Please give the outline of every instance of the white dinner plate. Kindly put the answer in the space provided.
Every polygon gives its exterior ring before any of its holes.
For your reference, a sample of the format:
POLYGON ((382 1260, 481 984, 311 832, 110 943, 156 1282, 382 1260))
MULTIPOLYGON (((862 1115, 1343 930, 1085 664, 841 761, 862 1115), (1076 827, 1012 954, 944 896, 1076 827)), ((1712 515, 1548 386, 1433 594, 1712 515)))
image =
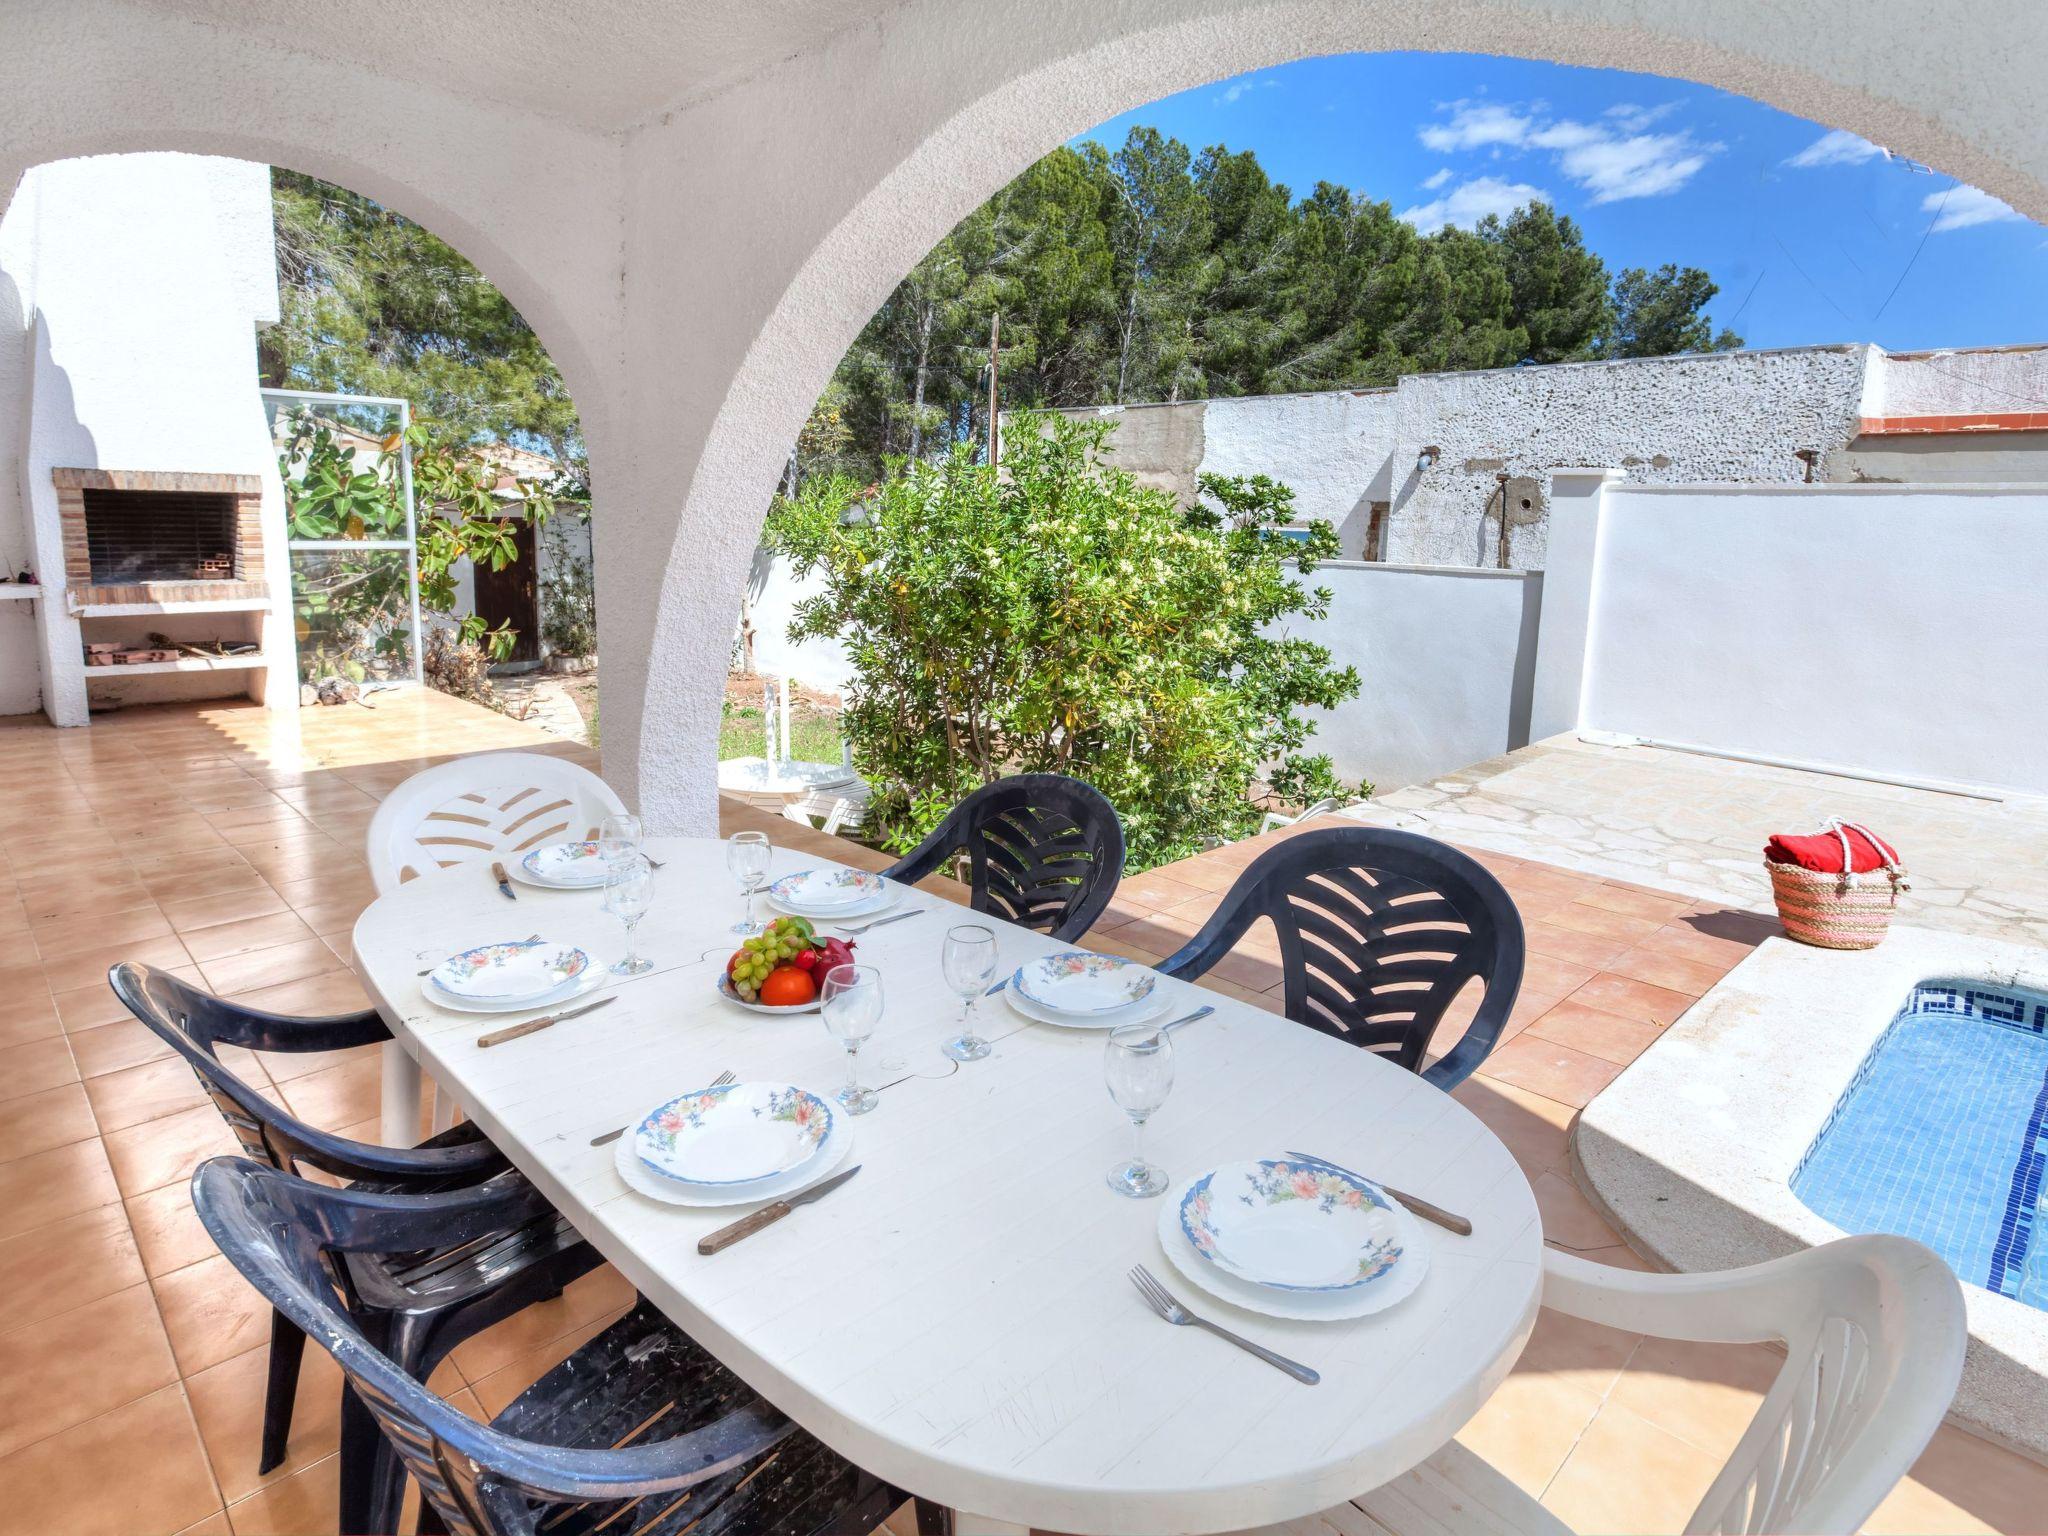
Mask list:
POLYGON ((1405 1224, 1402 1261, 1374 1283, 1352 1290, 1324 1292, 1283 1291, 1242 1281, 1198 1256, 1181 1231, 1179 1211, 1182 1200, 1197 1179, 1192 1177, 1176 1183, 1164 1196, 1156 1225, 1159 1243, 1167 1260, 1185 1280, 1216 1299, 1261 1315, 1299 1321, 1346 1321, 1365 1317, 1386 1310, 1406 1299, 1422 1284, 1429 1266, 1429 1243, 1416 1219, 1397 1207, 1396 1214, 1405 1224))
POLYGON ((522 883, 546 889, 592 889, 604 886, 608 867, 595 841, 575 841, 536 848, 507 867, 522 883))
POLYGON ((1013 974, 1010 988, 1047 1012, 1073 1018, 1097 1017, 1134 1007, 1150 996, 1158 979, 1149 970, 1120 956, 1097 954, 1083 950, 1067 950, 1025 961, 1013 974))
POLYGON ((821 1011, 823 998, 815 993, 811 1001, 795 1005, 770 1006, 757 1002, 750 1002, 740 997, 734 989, 729 975, 722 972, 715 977, 715 987, 721 997, 731 1004, 750 1012, 772 1016, 805 1014, 821 1011))
POLYGON ((539 937, 474 946, 449 956, 434 967, 427 978, 441 995, 475 1005, 522 1007, 566 989, 593 964, 588 954, 577 946, 539 937))
POLYGON ((1177 1207, 1181 1231, 1199 1257, 1241 1280, 1277 1290, 1319 1293, 1354 1290, 1384 1280, 1403 1259, 1402 1232, 1394 1218, 1395 1204, 1378 1186, 1336 1170, 1286 1158, 1230 1162, 1197 1177, 1177 1207))
POLYGON ((1167 1011, 1170 999, 1164 992, 1155 991, 1140 1002, 1107 1014, 1091 1015, 1065 1015, 1043 1008, 1020 994, 1013 983, 1001 992, 1011 1009, 1028 1019, 1059 1028, 1087 1031, 1109 1031, 1128 1023, 1144 1022, 1167 1011))
POLYGON ((430 978, 423 980, 421 989, 424 999, 435 1006, 450 1011, 477 1014, 500 1014, 546 1010, 572 1002, 605 986, 612 977, 606 966, 592 962, 574 981, 541 998, 524 1001, 491 1003, 473 1002, 451 996, 437 987, 430 978))
POLYGON ((841 923, 881 913, 896 905, 902 898, 903 887, 894 881, 882 880, 880 893, 856 904, 824 913, 812 910, 801 910, 785 905, 774 896, 772 885, 768 890, 768 905, 775 911, 788 915, 803 917, 815 923, 841 923))
POLYGON ((799 915, 810 917, 838 915, 877 898, 886 884, 881 876, 868 871, 845 867, 821 867, 793 872, 771 882, 767 888, 773 901, 799 915))
POLYGON ((790 1083, 758 1081, 730 1083, 691 1090, 649 1110, 630 1133, 641 1163, 670 1181, 718 1188, 757 1183, 797 1171, 817 1155, 836 1118, 829 1102, 811 1091, 790 1083))
POLYGON ((716 1208, 769 1201, 797 1193, 830 1175, 846 1158, 853 1148, 852 1117, 836 1112, 833 1126, 812 1160, 792 1172, 742 1185, 712 1186, 689 1184, 662 1176, 640 1162, 632 1134, 622 1135, 613 1143, 615 1168, 626 1185, 635 1192, 662 1203, 687 1207, 716 1208))

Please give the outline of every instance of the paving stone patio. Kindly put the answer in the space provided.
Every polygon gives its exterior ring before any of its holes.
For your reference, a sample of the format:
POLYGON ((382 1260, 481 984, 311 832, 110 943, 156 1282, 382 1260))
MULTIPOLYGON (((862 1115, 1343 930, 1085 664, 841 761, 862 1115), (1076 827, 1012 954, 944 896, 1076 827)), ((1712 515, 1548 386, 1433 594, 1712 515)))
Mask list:
MULTIPOLYGON (((267 1312, 197 1227, 185 1189, 192 1165, 234 1145, 187 1071, 114 1003, 103 976, 116 960, 143 959, 262 1008, 314 1014, 364 1006, 349 964, 349 931, 372 894, 361 845, 378 799, 415 770, 451 755, 516 746, 595 764, 593 754, 517 722, 436 694, 405 691, 344 708, 273 714, 248 705, 133 709, 66 733, 24 720, 0 726, 0 1142, 0 1525, 44 1536, 191 1531, 309 1536, 334 1530, 336 1371, 309 1350, 289 1460, 266 1478, 255 1475, 267 1312)), ((1565 1144, 1571 1116, 1774 924, 1719 901, 1608 877, 1497 849, 1458 830, 1512 891, 1527 920, 1532 962, 1510 1038, 1456 1095, 1498 1131, 1533 1179, 1550 1240, 1611 1264, 1636 1262, 1572 1184, 1565 1144)), ((1704 1350, 1643 1339, 1546 1314, 1513 1376, 1459 1437, 1584 1532, 1678 1530, 1735 1441, 1776 1364, 1768 1350, 1704 1350)), ((1881 1531, 2042 1530, 2048 1472, 1961 1432, 1945 1431, 1870 1526, 1881 1531)), ((434 1383, 472 1413, 488 1414, 626 1307, 629 1288, 607 1269, 461 1347, 434 1383)), ((1143 960, 1161 957, 1194 931, 1243 867, 1282 832, 1131 878, 1090 942, 1143 960)), ((368 1048, 327 1059, 247 1061, 252 1080, 309 1121, 367 1139, 375 1136, 379 1063, 368 1048)), ((1276 1009, 1274 952, 1255 932, 1208 984, 1276 1009)), ((887 858, 728 803, 723 820, 874 868, 887 858)))

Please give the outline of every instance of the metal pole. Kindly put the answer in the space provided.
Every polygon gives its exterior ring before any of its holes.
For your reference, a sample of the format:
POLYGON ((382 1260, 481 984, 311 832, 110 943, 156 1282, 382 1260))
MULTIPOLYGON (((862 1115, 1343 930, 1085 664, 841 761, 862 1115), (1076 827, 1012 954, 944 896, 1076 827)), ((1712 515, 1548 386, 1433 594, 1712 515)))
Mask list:
POLYGON ((998 466, 1000 449, 998 418, 999 338, 1000 315, 998 311, 992 313, 991 324, 989 360, 988 423, 989 443, 988 461, 991 468, 998 466))
POLYGON ((413 682, 417 685, 424 685, 423 656, 425 641, 419 595, 417 528, 409 434, 411 419, 409 401, 400 400, 399 405, 400 437, 400 480, 406 516, 408 573, 412 627, 413 682))

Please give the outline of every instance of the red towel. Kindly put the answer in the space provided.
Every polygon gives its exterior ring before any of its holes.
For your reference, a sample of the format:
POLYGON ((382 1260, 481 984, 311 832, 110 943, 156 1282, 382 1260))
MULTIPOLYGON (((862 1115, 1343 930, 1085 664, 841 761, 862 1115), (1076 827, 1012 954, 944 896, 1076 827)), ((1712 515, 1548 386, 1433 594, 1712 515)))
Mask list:
POLYGON ((1806 835, 1782 834, 1772 836, 1766 844, 1765 855, 1767 862, 1794 864, 1806 869, 1826 873, 1842 872, 1844 836, 1851 855, 1851 872, 1861 874, 1875 871, 1897 861, 1896 851, 1876 839, 1860 827, 1845 826, 1840 833, 1830 829, 1806 835))

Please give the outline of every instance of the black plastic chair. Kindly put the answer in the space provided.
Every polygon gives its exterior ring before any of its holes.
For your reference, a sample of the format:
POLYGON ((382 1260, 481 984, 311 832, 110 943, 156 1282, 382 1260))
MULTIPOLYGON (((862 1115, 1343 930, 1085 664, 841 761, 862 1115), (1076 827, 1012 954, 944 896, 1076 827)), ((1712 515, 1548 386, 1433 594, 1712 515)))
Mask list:
POLYGON ((1383 1054, 1446 1091, 1465 1079, 1491 1051, 1518 996, 1525 965, 1525 939, 1520 915, 1505 889, 1485 867, 1446 843, 1405 831, 1360 826, 1321 829, 1288 838, 1260 855, 1237 880, 1201 931, 1156 969, 1190 981, 1208 972, 1260 917, 1272 919, 1280 947, 1286 1017, 1383 1054), (1486 984, 1478 1011, 1453 1049, 1423 1072, 1424 1053, 1451 1002, 1475 976, 1486 984))
POLYGON ((964 851, 970 862, 971 907, 1070 941, 1080 939, 1102 914, 1120 881, 1126 851, 1121 823, 1112 805, 1089 784, 1056 774, 1027 774, 1004 778, 975 790, 952 809, 938 827, 885 874, 890 879, 910 883, 940 871, 955 854, 964 851))
POLYGON ((468 1536, 592 1536, 599 1531, 647 1536, 832 1533, 836 1536, 866 1536, 904 1499, 902 1493, 846 1462, 796 1427, 644 1301, 529 1387, 486 1426, 470 1420, 391 1359, 335 1297, 330 1272, 455 1236, 477 1242, 523 1216, 536 1196, 529 1186, 487 1185, 438 1195, 408 1196, 333 1189, 289 1178, 243 1158, 215 1158, 201 1165, 193 1177, 194 1208, 222 1252, 275 1307, 330 1352, 423 1493, 422 1527, 468 1536))
MULTIPOLYGON (((363 1143, 312 1127, 254 1090, 217 1058, 222 1044, 269 1052, 331 1051, 390 1039, 375 1011, 323 1018, 284 1017, 226 1002, 153 967, 122 963, 110 970, 110 984, 130 1011, 188 1062, 247 1152, 288 1176, 312 1167, 366 1192, 424 1195, 474 1187, 491 1180, 528 1189, 500 1152, 468 1121, 410 1150, 363 1143)), ((507 1220, 496 1228, 438 1232, 429 1223, 415 1224, 422 1242, 345 1259, 332 1274, 358 1327, 401 1366, 424 1380, 461 1341, 538 1301, 551 1299, 603 1260, 545 1200, 529 1190, 525 1204, 506 1204, 507 1220)), ((344 1392, 341 1419, 341 1530, 354 1533, 395 1532, 405 1477, 360 1403, 344 1392)), ((259 1471, 268 1473, 284 1459, 305 1339, 300 1326, 274 1309, 259 1471)))

